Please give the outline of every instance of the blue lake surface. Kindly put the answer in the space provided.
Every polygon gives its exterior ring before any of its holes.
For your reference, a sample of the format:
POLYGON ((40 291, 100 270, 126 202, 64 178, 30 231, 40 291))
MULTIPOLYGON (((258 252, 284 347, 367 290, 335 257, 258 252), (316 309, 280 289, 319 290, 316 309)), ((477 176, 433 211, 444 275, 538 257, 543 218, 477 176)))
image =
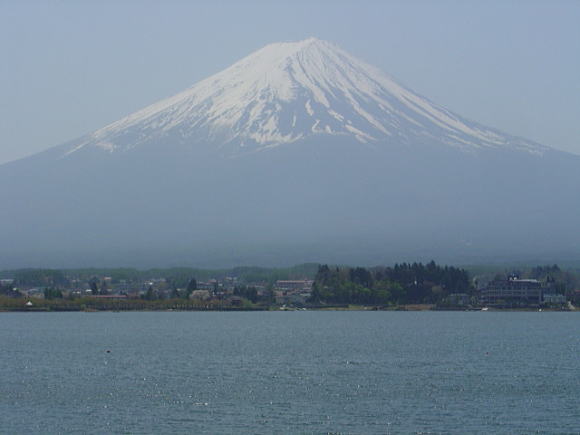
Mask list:
POLYGON ((580 434, 580 314, 540 312, 132 312, 126 313, 0 313, 0 432, 5 434, 30 433, 135 433, 290 434, 487 433, 526 434, 533 433, 580 434))

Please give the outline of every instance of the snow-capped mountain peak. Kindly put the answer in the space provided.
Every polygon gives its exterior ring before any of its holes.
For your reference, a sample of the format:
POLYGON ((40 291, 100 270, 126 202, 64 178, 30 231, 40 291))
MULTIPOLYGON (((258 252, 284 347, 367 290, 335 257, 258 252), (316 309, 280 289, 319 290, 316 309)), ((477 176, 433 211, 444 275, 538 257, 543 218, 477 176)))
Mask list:
POLYGON ((438 143, 470 151, 484 147, 512 147, 540 154, 544 148, 531 142, 509 136, 467 120, 455 114, 400 85, 388 75, 358 59, 331 43, 314 38, 296 42, 284 42, 267 45, 224 70, 194 85, 185 91, 140 110, 91 134, 66 154, 88 146, 95 146, 111 152, 131 150, 150 142, 167 144, 176 141, 193 144, 209 143, 218 147, 229 146, 227 150, 258 150, 291 143, 318 135, 351 137, 360 143, 397 144, 409 145, 438 143))

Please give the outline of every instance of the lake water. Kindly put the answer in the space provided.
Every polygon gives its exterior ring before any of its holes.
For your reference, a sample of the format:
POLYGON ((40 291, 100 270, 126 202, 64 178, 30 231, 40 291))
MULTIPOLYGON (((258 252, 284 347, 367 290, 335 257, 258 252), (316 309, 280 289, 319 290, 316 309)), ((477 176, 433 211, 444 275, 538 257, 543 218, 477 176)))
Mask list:
POLYGON ((0 433, 156 433, 269 434, 502 433, 527 434, 531 433, 580 434, 580 317, 579 313, 417 312, 137 312, 124 313, 0 313, 0 433))

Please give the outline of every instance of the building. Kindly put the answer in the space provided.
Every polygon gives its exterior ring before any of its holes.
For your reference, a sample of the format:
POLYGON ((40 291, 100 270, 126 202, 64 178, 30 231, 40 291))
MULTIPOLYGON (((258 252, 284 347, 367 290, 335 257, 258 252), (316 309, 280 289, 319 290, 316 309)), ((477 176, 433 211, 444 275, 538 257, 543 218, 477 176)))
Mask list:
POLYGON ((544 304, 551 305, 562 305, 566 303, 566 296, 561 294, 548 293, 544 293, 546 294, 543 294, 543 300, 544 304))
POLYGON ((470 303, 470 295, 469 295, 465 293, 453 293, 448 295, 446 299, 447 304, 451 305, 452 306, 468 306, 470 303))
POLYGON ((314 281, 312 280, 278 280, 275 285, 275 289, 286 292, 310 292, 312 288, 314 281))
POLYGON ((544 285, 539 281, 535 279, 520 279, 511 277, 506 280, 495 280, 490 282, 487 286, 481 289, 480 300, 482 305, 511 306, 528 306, 532 305, 536 306, 541 304, 544 289, 544 285))
POLYGON ((209 300, 211 297, 210 291, 206 290, 193 290, 190 296, 190 299, 207 300, 209 300))
POLYGON ((90 295, 91 298, 101 300, 125 300, 128 298, 127 295, 121 294, 109 294, 105 295, 90 295))

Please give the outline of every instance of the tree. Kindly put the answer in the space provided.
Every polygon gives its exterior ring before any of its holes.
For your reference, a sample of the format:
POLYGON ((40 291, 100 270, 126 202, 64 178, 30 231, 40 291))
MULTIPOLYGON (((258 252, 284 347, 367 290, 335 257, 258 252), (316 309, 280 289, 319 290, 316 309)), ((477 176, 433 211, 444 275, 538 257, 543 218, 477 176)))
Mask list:
POLYGON ((50 288, 44 288, 44 298, 48 300, 57 299, 62 299, 63 297, 62 291, 58 289, 48 287, 50 288))
POLYGON ((186 293, 185 298, 188 300, 193 291, 197 290, 197 282, 195 278, 191 278, 186 288, 186 293))
POLYGON ((240 286, 236 286, 234 289, 234 295, 239 296, 245 298, 249 300, 253 303, 256 303, 258 299, 257 290, 255 287, 240 286))
POLYGON ((264 301, 269 304, 271 304, 275 302, 275 295, 273 287, 273 285, 269 283, 264 292, 264 301))
POLYGON ((149 286, 148 290, 147 291, 143 297, 143 299, 151 301, 157 299, 157 296, 152 286, 149 286))
POLYGON ((97 282, 98 284, 98 279, 96 278, 91 278, 89 282, 89 286, 91 290, 92 295, 98 295, 99 293, 98 287, 97 282))
POLYGON ((0 295, 6 296, 14 298, 23 297, 22 293, 18 290, 14 288, 13 283, 4 285, 0 284, 0 295))
POLYGON ((320 287, 318 283, 319 282, 314 282, 314 283, 311 290, 311 295, 309 301, 309 302, 316 303, 320 303, 320 302, 322 298, 320 287))
POLYGON ((101 284, 100 295, 107 295, 108 293, 108 288, 107 284, 105 280, 103 280, 101 284))

